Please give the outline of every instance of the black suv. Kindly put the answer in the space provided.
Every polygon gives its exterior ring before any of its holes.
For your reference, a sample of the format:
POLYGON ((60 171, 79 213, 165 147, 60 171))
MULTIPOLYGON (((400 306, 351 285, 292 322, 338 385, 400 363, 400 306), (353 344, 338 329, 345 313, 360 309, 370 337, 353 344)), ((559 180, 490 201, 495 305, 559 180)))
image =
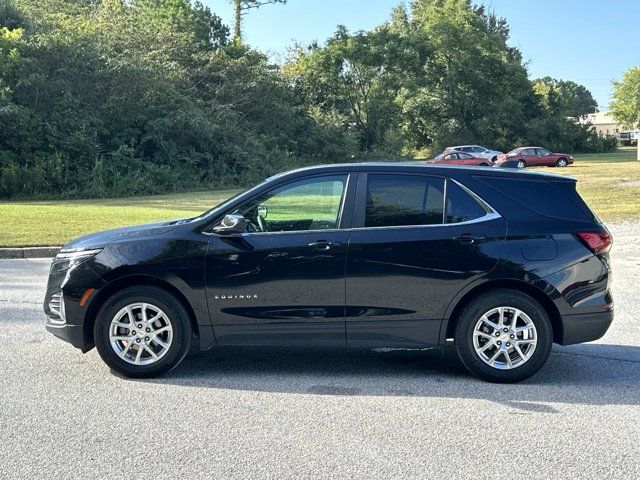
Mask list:
POLYGON ((471 372, 493 382, 515 382, 531 376, 545 364, 554 341, 563 345, 594 340, 604 335, 613 319, 609 256, 612 237, 576 192, 574 179, 548 174, 480 168, 390 163, 370 163, 312 167, 277 175, 195 218, 108 231, 82 237, 66 244, 52 263, 44 306, 48 331, 86 352, 95 345, 109 367, 129 377, 149 377, 169 371, 185 357, 192 344, 204 350, 216 345, 313 344, 326 345, 416 347, 443 345, 453 338, 461 359, 471 372))

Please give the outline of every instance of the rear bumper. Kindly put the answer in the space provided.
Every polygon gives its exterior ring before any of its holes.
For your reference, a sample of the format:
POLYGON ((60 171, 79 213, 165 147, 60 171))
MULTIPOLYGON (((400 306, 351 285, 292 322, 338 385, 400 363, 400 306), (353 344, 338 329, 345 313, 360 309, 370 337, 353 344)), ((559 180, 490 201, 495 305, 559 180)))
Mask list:
POLYGON ((568 345, 592 341, 600 338, 605 335, 613 320, 614 316, 613 310, 609 310, 603 312, 584 314, 564 315, 561 317, 563 330, 562 340, 561 345, 568 345))
POLYGON ((87 337, 84 325, 55 324, 54 324, 47 321, 46 330, 55 336, 69 343, 73 346, 79 349, 84 353, 92 349, 93 347, 93 342, 87 337))

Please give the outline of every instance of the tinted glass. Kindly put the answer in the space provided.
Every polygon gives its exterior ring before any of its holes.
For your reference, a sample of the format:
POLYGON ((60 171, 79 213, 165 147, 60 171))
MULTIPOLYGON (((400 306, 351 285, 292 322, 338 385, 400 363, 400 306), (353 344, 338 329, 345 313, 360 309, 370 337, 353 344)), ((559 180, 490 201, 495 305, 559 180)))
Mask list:
POLYGON ((347 178, 346 174, 305 179, 282 186, 251 200, 240 207, 235 213, 241 214, 252 223, 250 231, 269 232, 298 231, 332 229, 339 228, 339 214, 347 178))
POLYGON ((422 225, 443 224, 443 202, 444 180, 440 178, 415 175, 398 175, 368 174, 365 219, 365 227, 422 225))
POLYGON ((537 156, 538 155, 548 155, 550 152, 548 150, 542 149, 536 149, 537 156))
POLYGON ((465 147, 458 149, 465 152, 469 152, 473 151, 473 148, 472 147, 465 147))
POLYGON ((457 184, 448 180, 446 195, 446 223, 458 223, 473 220, 485 216, 488 212, 488 210, 457 184))
POLYGON ((477 177, 494 188, 501 193, 508 196, 511 206, 515 202, 524 207, 546 216, 567 219, 578 219, 582 220, 587 216, 590 220, 593 218, 588 209, 575 190, 575 182, 560 182, 541 180, 535 180, 493 177, 477 177))

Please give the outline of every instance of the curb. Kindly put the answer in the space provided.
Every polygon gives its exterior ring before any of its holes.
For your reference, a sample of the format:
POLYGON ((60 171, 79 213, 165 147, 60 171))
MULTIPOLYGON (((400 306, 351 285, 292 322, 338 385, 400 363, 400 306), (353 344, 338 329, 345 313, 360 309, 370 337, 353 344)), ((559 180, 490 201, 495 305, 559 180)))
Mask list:
POLYGON ((0 259, 11 259, 44 258, 52 258, 57 254, 61 247, 57 246, 49 246, 47 247, 35 247, 13 248, 0 248, 0 259))

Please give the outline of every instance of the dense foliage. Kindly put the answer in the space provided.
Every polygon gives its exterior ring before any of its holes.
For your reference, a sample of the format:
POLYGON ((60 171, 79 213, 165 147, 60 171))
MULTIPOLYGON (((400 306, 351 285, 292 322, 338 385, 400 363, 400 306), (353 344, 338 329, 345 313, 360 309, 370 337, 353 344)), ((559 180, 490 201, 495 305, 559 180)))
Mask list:
POLYGON ((611 103, 611 112, 615 118, 627 128, 640 128, 640 66, 636 66, 627 71, 620 82, 615 82, 614 87, 613 100, 611 103))
POLYGON ((263 54, 229 38, 229 29, 204 4, 183 0, 0 0, 0 197, 108 196, 144 194, 250 184, 285 168, 315 163, 407 156, 420 152, 431 153, 451 143, 471 142, 504 149, 523 143, 537 143, 557 150, 596 151, 611 147, 587 129, 566 119, 583 113, 594 101, 583 86, 548 79, 530 82, 519 51, 509 46, 507 23, 466 0, 414 0, 409 10, 397 8, 388 22, 368 32, 350 33, 341 27, 325 44, 296 49, 285 66, 272 65, 263 54))

